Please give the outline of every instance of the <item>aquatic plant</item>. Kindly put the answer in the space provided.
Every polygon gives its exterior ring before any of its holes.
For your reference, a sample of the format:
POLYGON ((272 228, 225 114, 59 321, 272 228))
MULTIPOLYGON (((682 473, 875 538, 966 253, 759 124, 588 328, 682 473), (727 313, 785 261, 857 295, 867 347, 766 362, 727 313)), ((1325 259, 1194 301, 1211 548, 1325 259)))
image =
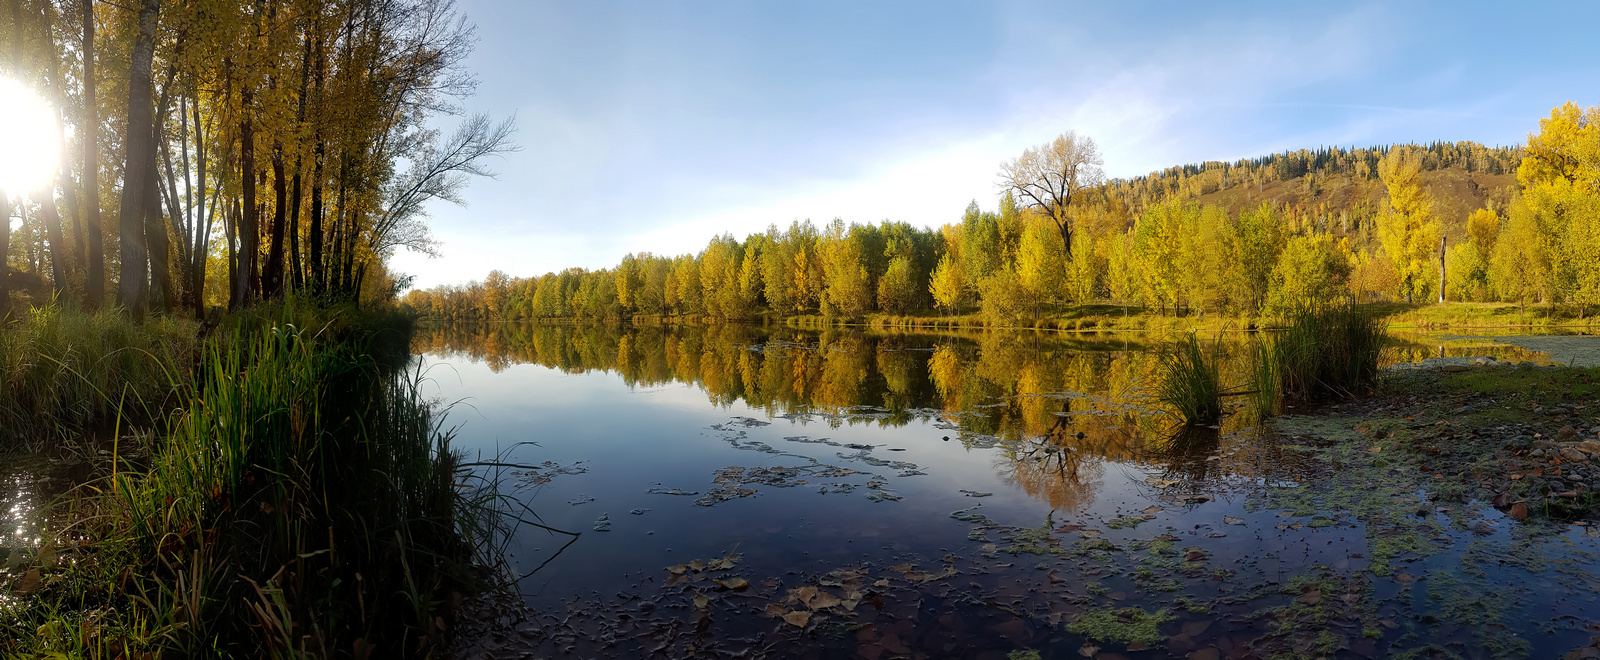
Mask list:
POLYGON ((1273 357, 1275 349, 1272 338, 1258 333, 1252 340, 1250 348, 1251 358, 1251 371, 1250 388, 1248 393, 1251 397, 1258 415, 1263 418, 1270 417, 1278 413, 1281 395, 1281 387, 1278 361, 1273 357))
POLYGON ((1159 625, 1177 620, 1167 609, 1160 609, 1153 613, 1147 612, 1140 608, 1131 607, 1118 610, 1104 609, 1090 609, 1066 627, 1070 633, 1082 635, 1094 641, 1128 644, 1138 643, 1147 646, 1159 646, 1165 643, 1167 636, 1160 632, 1159 625))
POLYGON ((1269 381, 1277 384, 1277 393, 1286 398, 1306 399, 1324 396, 1348 397, 1370 390, 1378 378, 1380 357, 1385 345, 1385 324, 1382 318, 1370 308, 1349 303, 1334 303, 1321 305, 1301 305, 1286 312, 1281 320, 1281 328, 1266 345, 1265 358, 1269 364, 1257 370, 1258 378, 1265 372, 1270 374, 1269 381))
POLYGON ((1221 418, 1223 389, 1221 383, 1218 352, 1214 345, 1208 355, 1193 332, 1189 333, 1185 338, 1162 352, 1159 358, 1159 379, 1156 391, 1157 400, 1175 409, 1186 423, 1194 425, 1214 425, 1221 418))

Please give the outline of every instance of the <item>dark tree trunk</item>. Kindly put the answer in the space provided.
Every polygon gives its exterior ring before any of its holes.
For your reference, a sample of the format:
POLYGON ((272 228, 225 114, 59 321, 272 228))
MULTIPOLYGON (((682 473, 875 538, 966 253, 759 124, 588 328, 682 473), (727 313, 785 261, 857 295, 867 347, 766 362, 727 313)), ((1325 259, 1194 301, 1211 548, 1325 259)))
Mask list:
POLYGON ((66 287, 68 255, 63 237, 53 188, 40 195, 40 216, 44 224, 49 247, 52 284, 53 291, 60 293, 66 287))
POLYGON ((310 245, 308 276, 312 279, 312 290, 320 296, 326 290, 324 258, 323 195, 323 164, 325 153, 325 144, 319 139, 315 149, 313 181, 311 190, 310 223, 308 234, 310 245))
POLYGON ((145 198, 150 190, 153 165, 152 64, 159 0, 142 0, 138 14, 138 31, 130 56, 129 83, 122 198, 119 213, 119 242, 120 266, 119 303, 136 318, 144 313, 148 259, 144 224, 149 205, 145 198))
POLYGON ((284 255, 287 195, 284 164, 281 143, 276 143, 272 157, 273 185, 275 200, 275 209, 270 232, 270 241, 264 277, 264 292, 267 297, 276 298, 282 296, 283 290, 285 253, 284 255))
MULTIPOLYGON (((145 229, 149 256, 151 293, 150 307, 165 312, 171 310, 173 299, 171 284, 169 258, 169 244, 165 215, 162 210, 159 178, 156 174, 156 155, 152 150, 149 169, 151 174, 147 178, 145 229)), ((159 144, 159 136, 152 143, 159 144)))
POLYGON ((301 175, 299 171, 301 163, 297 157, 296 172, 293 177, 292 188, 290 195, 289 216, 287 227, 289 243, 288 253, 289 257, 290 283, 291 289, 297 291, 303 289, 304 285, 301 257, 301 248, 299 236, 300 204, 302 197, 302 187, 301 175))
POLYGON ((97 307, 104 302, 105 263, 98 179, 98 130, 99 122, 96 97, 93 0, 82 0, 80 7, 82 24, 83 91, 84 97, 82 126, 84 151, 83 156, 82 186, 84 191, 83 203, 85 222, 84 234, 87 240, 87 263, 85 285, 85 303, 91 307, 97 307))
POLYGON ((240 123, 242 212, 237 223, 239 251, 233 284, 232 308, 250 304, 259 288, 259 278, 257 264, 260 231, 256 195, 256 179, 254 151, 254 129, 251 110, 253 95, 249 89, 242 92, 242 118, 240 123))

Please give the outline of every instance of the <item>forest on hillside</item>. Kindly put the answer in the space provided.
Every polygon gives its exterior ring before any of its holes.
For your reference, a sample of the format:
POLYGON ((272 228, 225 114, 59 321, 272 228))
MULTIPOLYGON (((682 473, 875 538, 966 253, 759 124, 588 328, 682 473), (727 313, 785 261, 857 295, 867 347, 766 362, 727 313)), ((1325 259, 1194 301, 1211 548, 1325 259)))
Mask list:
POLYGON ((1554 109, 1525 146, 1493 147, 1467 142, 1288 152, 1254 159, 1177 167, 1126 180, 1098 178, 1099 157, 1092 140, 1069 132, 1001 167, 1009 186, 993 211, 971 203, 958 220, 933 229, 892 221, 873 224, 797 222, 740 239, 723 233, 695 255, 628 254, 616 267, 598 270, 570 269, 522 279, 495 270, 480 282, 410 291, 403 300, 425 317, 454 320, 624 319, 636 316, 742 320, 768 315, 853 319, 876 313, 900 316, 978 313, 997 324, 1049 317, 1070 305, 1105 302, 1181 314, 1208 312, 1245 316, 1272 315, 1293 306, 1319 300, 1496 301, 1590 305, 1600 298, 1600 167, 1600 108, 1581 109, 1571 103, 1554 109))

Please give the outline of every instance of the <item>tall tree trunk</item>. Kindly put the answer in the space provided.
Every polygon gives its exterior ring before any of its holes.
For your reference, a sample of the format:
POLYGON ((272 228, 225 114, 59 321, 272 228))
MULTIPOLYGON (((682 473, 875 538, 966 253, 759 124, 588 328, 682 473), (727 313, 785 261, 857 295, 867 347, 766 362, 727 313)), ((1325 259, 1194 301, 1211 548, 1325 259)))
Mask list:
MULTIPOLYGON (((173 293, 171 287, 168 234, 166 224, 166 216, 162 209, 159 178, 156 174, 156 154, 152 148, 149 164, 150 174, 147 178, 145 228, 149 255, 150 277, 150 306, 163 312, 171 311, 173 302, 173 293)), ((159 144, 161 131, 157 128, 151 144, 159 144)))
POLYGON ((318 296, 326 291, 324 256, 323 197, 323 165, 325 154, 325 144, 319 136, 315 151, 311 193, 310 216, 310 224, 308 231, 310 246, 308 274, 312 281, 312 289, 318 296))
MULTIPOLYGON (((241 256, 237 240, 241 218, 240 206, 237 200, 233 200, 228 203, 227 215, 224 221, 225 225, 225 237, 228 248, 228 271, 231 278, 230 282, 236 283, 242 279, 240 266, 241 256)), ((228 309, 236 309, 240 303, 239 298, 240 290, 239 286, 229 286, 228 309)))
POLYGON ((241 152, 242 212, 236 227, 239 240, 237 268, 233 285, 234 293, 232 307, 253 303, 255 293, 259 290, 259 277, 257 267, 260 231, 256 200, 256 177, 254 151, 254 128, 251 104, 254 95, 248 88, 242 92, 240 135, 241 152))
POLYGON ((154 162, 153 149, 152 64, 159 0, 142 0, 138 14, 138 31, 130 56, 129 83, 122 198, 119 213, 120 268, 119 303, 131 314, 138 318, 144 311, 148 271, 145 218, 149 210, 148 196, 154 162))
POLYGON ((275 198, 275 208, 270 233, 270 241, 264 279, 266 297, 278 298, 283 294, 285 232, 287 193, 282 148, 281 142, 275 142, 272 160, 273 178, 273 187, 275 198))
MULTIPOLYGON (((57 176, 57 184, 66 202, 71 226, 74 230, 76 250, 68 250, 66 243, 61 241, 59 250, 52 246, 52 258, 62 258, 62 273, 67 273, 69 268, 80 273, 84 267, 85 253, 84 236, 80 208, 75 190, 69 179, 70 158, 62 157, 57 176)), ((59 126, 64 126, 68 123, 65 108, 65 85, 61 75, 58 57, 46 57, 46 65, 51 91, 57 110, 60 153, 64 155, 68 153, 65 132, 59 130, 59 126)), ((43 34, 54 35, 54 3, 40 3, 40 22, 43 34)), ((56 291, 63 291, 67 284, 67 274, 56 281, 56 291)), ((61 229, 59 213, 56 213, 55 230, 59 236, 61 229)), ((50 203, 55 204, 52 196, 50 203)))
MULTIPOLYGON (((190 301, 197 320, 204 319, 205 309, 204 283, 209 254, 209 240, 216 213, 215 204, 218 191, 213 191, 209 213, 206 201, 206 180, 208 159, 205 152, 204 130, 199 111, 199 100, 194 98, 196 174, 194 180, 194 191, 189 200, 193 219, 188 237, 190 247, 189 282, 190 301)), ((188 171, 188 149, 183 151, 184 171, 188 171)), ((191 189, 186 183, 186 195, 191 189)))
POLYGON ((85 221, 84 233, 87 240, 87 263, 85 285, 85 302, 90 308, 103 304, 106 277, 98 177, 98 133, 99 121, 96 96, 96 74, 93 0, 82 0, 81 4, 83 77, 83 158, 82 185, 84 192, 83 204, 85 221))
POLYGON ((46 233, 49 248, 52 283, 52 291, 59 293, 65 289, 67 282, 67 265, 69 259, 62 234, 53 188, 39 194, 40 214, 46 233))
MULTIPOLYGON (((295 142, 295 158, 290 196, 288 225, 290 278, 290 286, 297 291, 303 289, 304 285, 301 257, 300 234, 299 226, 302 191, 303 158, 305 151, 303 140, 297 138, 295 142)), ((309 24, 303 34, 304 44, 300 84, 297 106, 295 130, 298 136, 305 123, 307 108, 307 93, 311 77, 311 67, 315 28, 309 24)))

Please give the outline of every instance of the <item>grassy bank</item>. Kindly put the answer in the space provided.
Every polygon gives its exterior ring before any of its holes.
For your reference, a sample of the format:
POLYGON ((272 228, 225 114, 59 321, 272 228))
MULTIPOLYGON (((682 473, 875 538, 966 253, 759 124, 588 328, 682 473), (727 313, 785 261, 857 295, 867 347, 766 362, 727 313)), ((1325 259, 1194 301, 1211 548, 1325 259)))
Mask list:
POLYGON ((0 619, 0 652, 20 657, 411 657, 440 653, 448 631, 449 604, 472 586, 471 567, 493 527, 493 490, 461 466, 436 413, 416 390, 420 375, 406 370, 409 319, 397 315, 288 305, 230 317, 195 349, 188 377, 174 376, 159 400, 141 402, 160 411, 146 431, 113 439, 114 452, 95 466, 100 476, 63 497, 50 513, 46 536, 28 560, 0 579, 9 596, 0 619))
POLYGON ((177 317, 158 317, 137 324, 115 310, 91 312, 51 305, 23 312, 17 321, 0 327, 0 442, 25 443, 35 448, 95 432, 118 419, 144 425, 178 404, 177 393, 188 381, 199 346, 197 322, 177 317))

